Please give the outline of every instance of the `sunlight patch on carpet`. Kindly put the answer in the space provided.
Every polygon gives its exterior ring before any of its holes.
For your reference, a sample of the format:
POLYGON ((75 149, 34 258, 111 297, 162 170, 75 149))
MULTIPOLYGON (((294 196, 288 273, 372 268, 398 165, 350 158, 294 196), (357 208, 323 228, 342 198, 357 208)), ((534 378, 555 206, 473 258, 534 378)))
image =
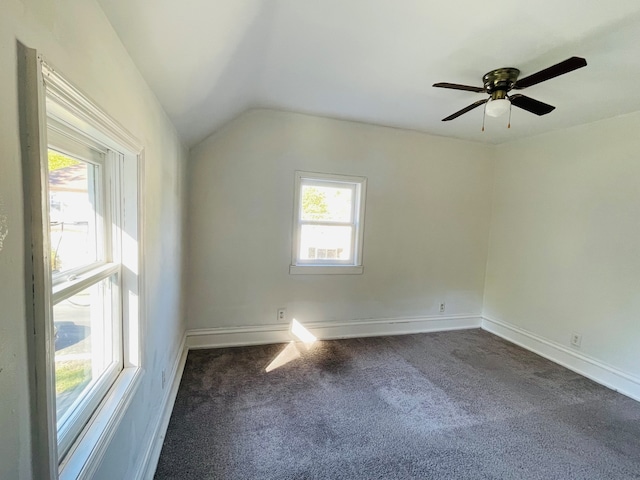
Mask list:
POLYGON ((308 330, 299 322, 295 319, 293 319, 291 325, 290 332, 298 340, 293 340, 286 345, 283 349, 272 361, 265 369, 266 372, 270 372, 300 357, 302 353, 311 350, 317 341, 317 337, 308 330))

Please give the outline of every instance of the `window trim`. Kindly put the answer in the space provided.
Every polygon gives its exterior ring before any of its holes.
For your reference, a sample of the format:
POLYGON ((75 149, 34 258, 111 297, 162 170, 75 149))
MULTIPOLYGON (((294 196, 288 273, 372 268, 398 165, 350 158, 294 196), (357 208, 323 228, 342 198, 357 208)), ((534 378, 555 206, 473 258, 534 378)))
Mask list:
POLYGON ((93 477, 140 384, 144 373, 141 362, 143 356, 141 339, 144 315, 144 283, 141 268, 144 263, 143 240, 144 219, 139 196, 143 191, 144 151, 140 142, 49 66, 37 51, 18 43, 19 98, 21 119, 21 140, 25 203, 25 249, 29 254, 25 255, 25 286, 30 295, 26 297, 28 339, 31 400, 32 465, 34 478, 53 479, 87 479, 93 477), (50 272, 50 251, 46 221, 49 199, 42 193, 46 184, 47 152, 47 119, 48 115, 70 128, 75 126, 96 140, 121 152, 124 168, 120 175, 126 182, 119 186, 126 201, 122 216, 125 241, 134 243, 125 248, 114 245, 122 255, 122 276, 123 344, 123 369, 64 458, 58 458, 53 359, 52 284, 50 272))
POLYGON ((364 227, 367 177, 359 176, 302 171, 295 171, 293 218, 293 235, 291 263, 289 269, 289 274, 362 274, 364 270, 363 261, 364 227), (328 183, 343 184, 351 187, 353 191, 352 222, 342 222, 306 221, 301 218, 301 190, 304 185, 325 185, 328 183), (352 235, 352 260, 338 261, 329 259, 318 261, 300 261, 299 256, 302 226, 307 225, 323 225, 348 226, 353 228, 352 235))

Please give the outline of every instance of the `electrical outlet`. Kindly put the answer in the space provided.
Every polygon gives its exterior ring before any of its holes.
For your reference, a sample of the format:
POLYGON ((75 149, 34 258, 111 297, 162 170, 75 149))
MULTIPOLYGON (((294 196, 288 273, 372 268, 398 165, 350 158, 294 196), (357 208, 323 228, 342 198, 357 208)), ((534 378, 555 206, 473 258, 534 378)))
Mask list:
POLYGON ((440 313, 444 313, 446 308, 446 304, 443 302, 441 304, 440 302, 439 311, 440 313))
POLYGON ((166 373, 164 369, 162 371, 162 389, 164 390, 166 382, 166 373))
POLYGON ((573 333, 571 335, 570 344, 575 347, 579 348, 581 345, 581 334, 573 333))
POLYGON ((277 320, 280 321, 286 321, 286 310, 285 308, 281 308, 277 310, 277 320))

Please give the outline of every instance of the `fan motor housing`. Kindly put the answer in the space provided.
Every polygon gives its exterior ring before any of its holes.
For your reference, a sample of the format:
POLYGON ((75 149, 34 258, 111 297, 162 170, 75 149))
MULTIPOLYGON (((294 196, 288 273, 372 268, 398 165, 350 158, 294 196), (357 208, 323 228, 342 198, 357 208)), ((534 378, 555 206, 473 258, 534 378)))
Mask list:
POLYGON ((483 81, 484 87, 487 93, 491 94, 498 91, 502 91, 505 94, 512 89, 515 84, 520 73, 520 69, 508 67, 510 68, 502 68, 493 70, 487 73, 483 77, 483 81))

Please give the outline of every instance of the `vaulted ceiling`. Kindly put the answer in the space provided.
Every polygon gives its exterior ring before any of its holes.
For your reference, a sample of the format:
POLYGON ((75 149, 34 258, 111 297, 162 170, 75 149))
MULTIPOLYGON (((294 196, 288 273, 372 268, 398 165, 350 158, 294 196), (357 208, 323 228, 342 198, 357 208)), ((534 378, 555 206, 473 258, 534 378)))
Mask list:
POLYGON ((490 143, 498 143, 640 110, 640 2, 636 0, 516 0, 492 3, 471 0, 184 0, 98 0, 121 39, 188 146, 196 144, 242 112, 253 107, 266 107, 418 130, 440 135, 490 143), (499 67, 517 67, 525 76, 575 55, 586 58, 589 66, 526 89, 526 95, 558 107, 542 118, 514 107, 509 130, 506 118, 487 119, 486 132, 481 132, 483 111, 481 107, 448 123, 440 119, 482 98, 484 94, 433 88, 435 81, 482 86, 482 74, 499 67))

